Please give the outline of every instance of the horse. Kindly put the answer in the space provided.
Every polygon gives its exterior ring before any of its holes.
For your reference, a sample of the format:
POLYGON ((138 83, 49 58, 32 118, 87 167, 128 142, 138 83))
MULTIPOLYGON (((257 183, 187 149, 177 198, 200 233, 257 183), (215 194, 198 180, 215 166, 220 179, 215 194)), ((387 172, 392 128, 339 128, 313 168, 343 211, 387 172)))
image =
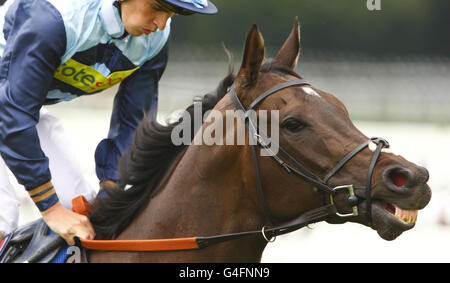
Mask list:
MULTIPOLYGON (((312 86, 295 71, 300 53, 300 27, 297 17, 291 31, 275 58, 265 59, 264 40, 257 26, 253 25, 247 36, 241 65, 236 75, 231 71, 220 83, 215 92, 204 96, 201 102, 203 115, 210 109, 226 116, 227 111, 242 110, 244 114, 253 108, 259 116, 262 110, 277 111, 278 116, 266 118, 279 126, 279 149, 277 153, 269 146, 276 143, 270 135, 276 130, 260 128, 255 121, 247 117, 236 116, 232 124, 236 127, 223 127, 223 138, 236 134, 239 125, 245 128, 245 143, 240 145, 208 144, 173 144, 173 131, 185 118, 166 125, 144 118, 137 128, 130 148, 125 151, 119 162, 121 185, 106 189, 109 196, 98 200, 90 217, 97 234, 96 239, 134 240, 139 239, 164 239, 203 236, 216 239, 223 235, 238 235, 200 249, 144 252, 130 251, 89 251, 88 262, 260 262, 265 247, 274 236, 292 231, 314 222, 323 221, 333 224, 358 223, 373 229, 385 240, 393 240, 416 225, 417 211, 424 208, 431 199, 431 191, 427 183, 429 175, 426 169, 390 152, 388 142, 380 138, 368 138, 355 127, 344 104, 331 94, 312 86), (246 234, 245 231, 261 231, 246 234)), ((206 117, 198 128, 192 128, 193 141, 215 121, 206 117)), ((195 103, 187 109, 187 113, 194 113, 195 103)))

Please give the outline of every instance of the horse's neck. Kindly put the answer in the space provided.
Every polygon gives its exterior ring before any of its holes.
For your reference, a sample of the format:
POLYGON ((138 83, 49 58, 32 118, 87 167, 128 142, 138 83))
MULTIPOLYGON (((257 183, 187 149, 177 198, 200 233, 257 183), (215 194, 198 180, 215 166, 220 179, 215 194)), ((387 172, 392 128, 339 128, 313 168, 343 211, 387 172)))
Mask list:
MULTIPOLYGON (((143 211, 124 232, 119 238, 125 239, 150 238, 168 238, 216 235, 260 229, 264 223, 264 218, 258 211, 258 204, 249 194, 248 186, 252 186, 253 179, 247 175, 248 168, 240 150, 235 152, 229 148, 225 155, 223 146, 190 146, 176 166, 166 184, 143 211)), ((224 260, 239 260, 238 255, 233 254, 234 250, 239 250, 245 255, 244 249, 248 249, 245 260, 258 260, 264 248, 264 242, 250 238, 237 241, 232 241, 215 247, 209 248, 209 252, 222 253, 226 248, 230 254, 221 254, 224 260), (254 243, 244 243, 250 240, 254 243), (248 258, 253 256, 257 258, 248 258)), ((197 251, 198 256, 203 254, 197 251)))

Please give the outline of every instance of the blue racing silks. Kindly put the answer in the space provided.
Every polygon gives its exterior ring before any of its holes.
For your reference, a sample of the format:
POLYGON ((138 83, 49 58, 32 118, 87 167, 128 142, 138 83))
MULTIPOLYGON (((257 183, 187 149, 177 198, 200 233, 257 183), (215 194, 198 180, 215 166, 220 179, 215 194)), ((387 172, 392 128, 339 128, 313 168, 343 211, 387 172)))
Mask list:
POLYGON ((170 18, 165 29, 137 37, 129 35, 123 37, 125 31, 119 13, 112 0, 8 0, 1 8, 0 15, 6 15, 0 21, 3 25, 3 37, 0 37, 0 105, 0 153, 6 163, 18 180, 29 192, 45 186, 45 190, 34 196, 37 200, 36 204, 42 212, 59 201, 51 185, 51 175, 47 158, 41 148, 35 125, 39 122, 39 111, 42 106, 70 100, 83 95, 91 95, 120 83, 119 90, 115 97, 108 137, 99 143, 95 154, 97 175, 100 180, 118 180, 117 163, 121 153, 131 144, 132 134, 145 113, 156 111, 158 92, 158 82, 166 66, 168 58, 168 40, 170 32, 170 18))

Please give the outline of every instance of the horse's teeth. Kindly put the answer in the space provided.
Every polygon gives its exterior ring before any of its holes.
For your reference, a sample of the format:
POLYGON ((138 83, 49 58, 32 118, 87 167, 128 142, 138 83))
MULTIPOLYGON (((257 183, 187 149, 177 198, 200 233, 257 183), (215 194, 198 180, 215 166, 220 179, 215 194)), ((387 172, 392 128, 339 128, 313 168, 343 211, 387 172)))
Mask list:
POLYGON ((396 217, 406 223, 411 224, 415 223, 417 219, 417 214, 418 214, 417 210, 404 210, 394 205, 396 209, 395 214, 396 217))

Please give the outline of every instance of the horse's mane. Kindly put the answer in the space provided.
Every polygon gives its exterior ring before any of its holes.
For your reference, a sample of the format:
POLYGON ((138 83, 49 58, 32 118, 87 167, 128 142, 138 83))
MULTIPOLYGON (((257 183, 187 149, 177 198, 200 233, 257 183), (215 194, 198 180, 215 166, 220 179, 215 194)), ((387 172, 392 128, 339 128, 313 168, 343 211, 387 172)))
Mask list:
MULTIPOLYGON (((119 161, 118 167, 120 178, 119 187, 107 189, 108 197, 97 199, 94 204, 94 211, 90 218, 95 230, 98 239, 111 239, 117 236, 145 206, 172 165, 188 146, 183 144, 176 146, 171 142, 171 131, 182 122, 181 118, 176 122, 163 125, 145 116, 136 129, 131 146, 122 155, 119 161), (132 185, 130 189, 124 190, 124 184, 132 185)), ((224 97, 235 78, 230 63, 229 73, 219 84, 214 92, 206 95, 202 99, 202 117, 205 112, 212 109, 224 97)), ((299 77, 295 72, 274 60, 268 60, 261 68, 261 72, 287 73, 299 77)), ((193 118, 194 105, 192 104, 186 110, 193 118)), ((195 136, 195 128, 191 125, 192 132, 191 137, 195 136)), ((194 118, 190 122, 194 124, 194 118)))
MULTIPOLYGON (((172 129, 183 122, 181 118, 176 122, 163 125, 154 120, 144 117, 135 130, 131 146, 123 153, 119 161, 118 168, 120 179, 120 185, 116 188, 109 188, 107 192, 108 196, 104 198, 98 198, 94 204, 94 211, 90 218, 95 230, 98 239, 113 239, 125 228, 141 209, 145 206, 163 178, 179 155, 186 149, 187 145, 182 144, 178 146, 172 143, 171 136, 172 129), (132 185, 130 189, 124 190, 124 184, 132 185)), ((212 109, 224 96, 234 81, 234 75, 230 65, 229 73, 219 84, 215 91, 202 97, 202 117, 205 112, 212 109)), ((194 103, 185 110, 193 117, 194 103)), ((194 126, 191 125, 192 132, 191 137, 195 137, 194 126)), ((192 125, 195 119, 191 119, 192 125)))

